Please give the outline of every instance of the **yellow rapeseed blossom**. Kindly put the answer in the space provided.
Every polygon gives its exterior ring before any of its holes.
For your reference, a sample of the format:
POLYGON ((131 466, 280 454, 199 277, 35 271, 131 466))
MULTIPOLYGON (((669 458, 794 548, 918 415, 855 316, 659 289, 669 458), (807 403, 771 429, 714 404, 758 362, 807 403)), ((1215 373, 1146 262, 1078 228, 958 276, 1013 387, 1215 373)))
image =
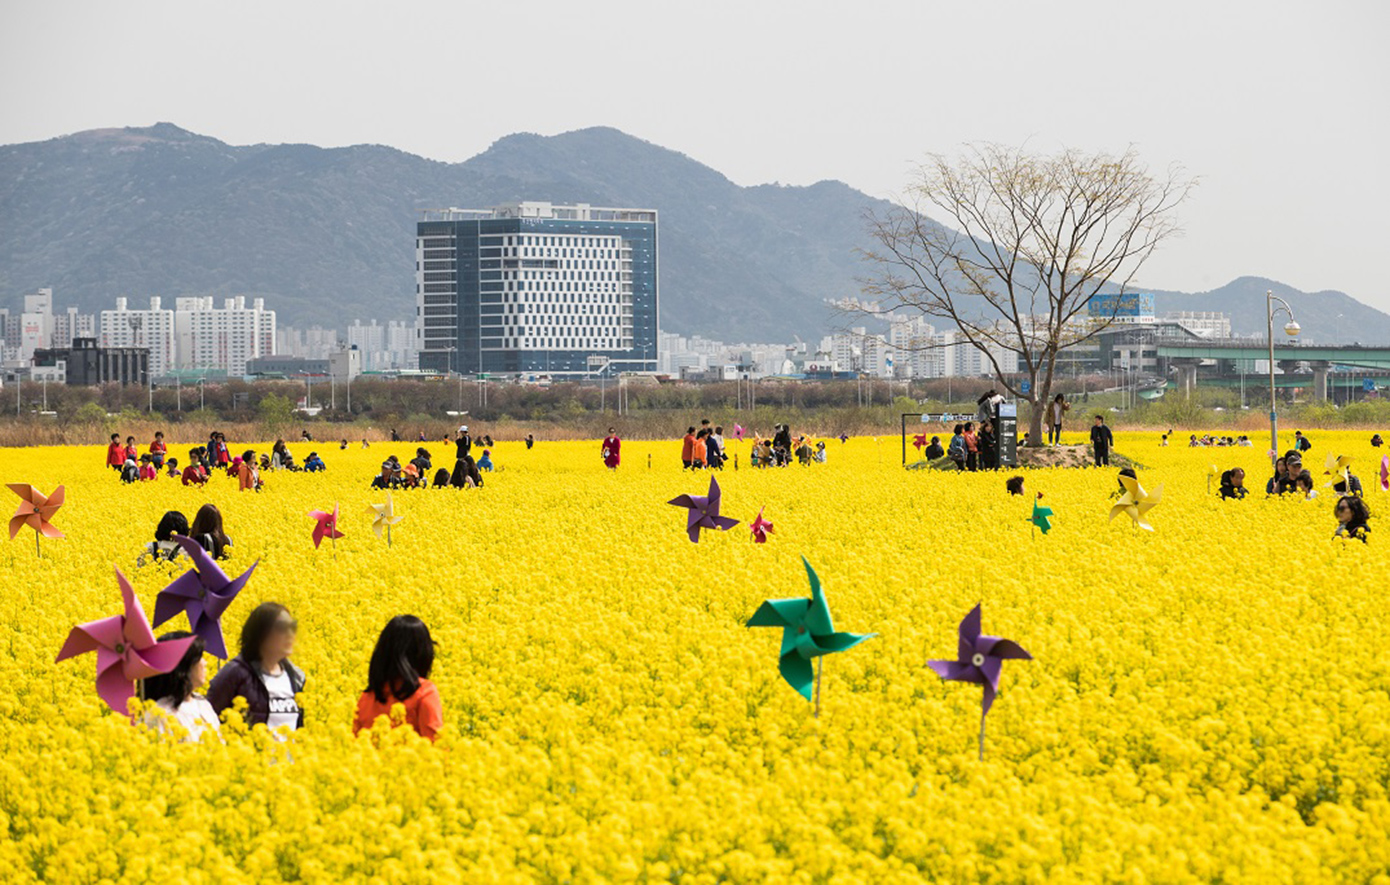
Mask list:
MULTIPOLYGON (((1117 433, 1116 450, 1141 462, 1140 482, 1164 488, 1147 533, 1108 513, 1119 491, 1115 470, 1025 470, 1027 496, 1008 497, 1002 474, 902 470, 897 437, 828 442, 828 464, 749 471, 747 443, 729 443, 742 468, 722 472, 723 512, 745 524, 690 544, 674 495, 706 493, 708 478, 680 472, 680 443, 626 442, 618 471, 604 469, 598 443, 497 443, 485 489, 395 491, 391 548, 372 532, 367 508, 386 499, 368 486, 386 454, 409 459, 414 443, 322 451, 326 474, 267 472, 258 494, 219 474, 201 491, 169 480, 122 486, 96 446, 0 451, 3 480, 68 490, 40 558, 28 529, 0 554, 5 635, 0 656, 0 878, 7 882, 589 882, 1390 883, 1390 496, 1379 491, 1369 433, 1309 431, 1318 500, 1266 499, 1267 448, 1159 448, 1157 434, 1117 433), (301 623, 295 662, 307 672, 305 730, 282 743, 230 712, 222 736, 191 745, 113 715, 94 694, 92 657, 53 663, 70 626, 121 611, 113 564, 126 572, 148 613, 159 590, 186 565, 134 565, 166 509, 192 514, 208 500, 220 505, 232 540, 229 574, 261 563, 224 621, 232 650, 245 615, 261 600, 284 602, 301 623), (438 644, 434 675, 446 722, 434 745, 385 720, 355 739, 350 728, 376 635, 399 613, 423 617, 438 644), (878 633, 877 640, 825 660, 820 716, 778 676, 776 634, 743 626, 762 599, 807 594, 803 554, 822 578, 838 630, 878 633), (989 718, 986 757, 977 761, 980 688, 937 678, 924 662, 954 656, 958 621, 981 601, 986 632, 1016 639, 1035 659, 1008 667, 989 718), (1334 541, 1333 496, 1320 473, 1328 451, 1351 455, 1373 513, 1369 543, 1334 541), (1247 469, 1250 498, 1224 502, 1206 488, 1209 464, 1247 469), (337 505, 345 537, 314 549, 308 512, 337 505), (1035 533, 1028 519, 1035 491, 1054 512, 1050 534, 1035 533), (746 526, 763 506, 777 533, 754 545, 746 526)), ((452 465, 452 448, 434 443, 436 462, 452 465)))

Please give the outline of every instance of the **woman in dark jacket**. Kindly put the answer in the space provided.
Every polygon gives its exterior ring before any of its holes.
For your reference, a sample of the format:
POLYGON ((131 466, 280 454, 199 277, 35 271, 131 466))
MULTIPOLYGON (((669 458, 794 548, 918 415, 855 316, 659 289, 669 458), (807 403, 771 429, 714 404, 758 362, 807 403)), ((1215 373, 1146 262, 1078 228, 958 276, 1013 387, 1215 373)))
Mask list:
POLYGON ((303 726, 304 715, 296 697, 304 690, 306 675, 288 660, 293 649, 297 623, 282 604, 267 602, 255 607, 241 630, 240 653, 221 668, 210 684, 207 697, 218 716, 233 705, 237 697, 246 698, 245 722, 249 725, 264 724, 273 731, 283 726, 293 730, 303 726))
POLYGON ((223 529, 222 515, 216 505, 210 503, 202 506, 196 514, 192 524, 187 533, 193 539, 216 559, 223 559, 226 555, 226 548, 233 543, 223 529))

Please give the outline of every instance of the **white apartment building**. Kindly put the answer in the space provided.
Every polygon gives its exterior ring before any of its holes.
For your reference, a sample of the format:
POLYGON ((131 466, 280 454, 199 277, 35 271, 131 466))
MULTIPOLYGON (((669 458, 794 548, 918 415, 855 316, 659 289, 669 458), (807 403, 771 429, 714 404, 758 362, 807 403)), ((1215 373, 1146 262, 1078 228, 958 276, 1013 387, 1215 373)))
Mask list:
POLYGON ((1231 320, 1229 314, 1211 311, 1174 311, 1163 314, 1162 320, 1180 324, 1192 332, 1204 338, 1226 339, 1231 337, 1231 320))
POLYGON ((115 309, 101 311, 99 343, 101 347, 135 347, 149 349, 149 372, 156 377, 166 374, 175 367, 176 344, 175 339, 175 311, 163 307, 161 297, 150 297, 148 309, 132 309, 127 298, 118 296, 115 309))
POLYGON ((182 370, 223 369, 231 376, 245 375, 248 361, 256 358, 274 355, 276 339, 276 311, 266 309, 262 298, 254 298, 248 307, 245 296, 224 299, 221 308, 211 296, 177 298, 175 306, 175 332, 177 339, 178 368, 182 370))
POLYGON ((130 309, 128 298, 116 298, 116 309, 101 311, 100 342, 102 347, 142 347, 150 350, 150 373, 156 377, 175 371, 213 370, 233 376, 245 375, 248 360, 275 353, 275 311, 265 309, 263 299, 254 299, 248 308, 245 296, 225 299, 220 308, 213 297, 183 297, 175 299, 174 309, 164 308, 161 297, 151 297, 148 309, 130 309))
POLYGON ((357 320, 347 328, 347 343, 349 347, 356 347, 361 354, 362 371, 380 371, 411 368, 415 366, 414 346, 415 338, 413 326, 396 321, 390 321, 384 326, 374 319, 368 323, 357 320))
POLYGON ((832 370, 838 372, 853 372, 881 378, 890 378, 894 376, 894 349, 883 335, 868 333, 866 327, 857 327, 846 331, 838 332, 821 340, 820 351, 828 360, 832 370))

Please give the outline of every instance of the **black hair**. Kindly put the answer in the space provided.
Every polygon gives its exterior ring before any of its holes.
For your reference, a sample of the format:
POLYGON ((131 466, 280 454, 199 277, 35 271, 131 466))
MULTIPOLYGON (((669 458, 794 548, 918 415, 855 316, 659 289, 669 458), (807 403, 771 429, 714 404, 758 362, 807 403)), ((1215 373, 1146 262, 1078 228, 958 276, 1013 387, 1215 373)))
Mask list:
POLYGON ((1233 481, 1232 477, 1234 470, 1225 470, 1220 476, 1219 484, 1224 487, 1228 487, 1233 486, 1233 481))
POLYGON ((1365 527, 1371 514, 1369 508, 1361 497, 1349 495, 1343 495, 1338 501, 1334 508, 1334 512, 1344 503, 1348 506, 1352 514, 1352 520, 1347 525, 1349 530, 1365 527))
POLYGON ((201 658, 205 650, 204 640, 186 631, 172 631, 157 638, 160 643, 193 637, 193 641, 173 670, 144 679, 141 686, 144 699, 158 701, 171 697, 176 710, 189 696, 193 690, 191 671, 201 658))
POLYGON ((213 504, 209 503, 202 506, 196 514, 189 531, 189 536, 195 539, 198 543, 202 544, 204 535, 210 536, 212 541, 212 548, 209 552, 216 558, 220 558, 224 555, 226 546, 230 544, 230 540, 223 530, 222 516, 219 509, 213 504))
POLYGON ((1064 401, 1064 396, 1062 393, 1058 393, 1054 398, 1054 401, 1064 401))
POLYGON ((112 433, 110 438, 114 441, 119 441, 119 434, 117 433, 112 433))
MULTIPOLYGON (((1128 477, 1137 480, 1137 475, 1134 469, 1126 467, 1121 469, 1119 472, 1119 476, 1124 477, 1128 477)), ((1123 483, 1119 481, 1119 485, 1123 488, 1123 483)))
POLYGON ((687 431, 688 435, 690 433, 694 433, 696 429, 694 426, 690 426, 687 431))
POLYGON ((964 425, 964 431, 972 431, 974 427, 974 422, 966 422, 964 425))
POLYGON ((1095 419, 1104 423, 1104 416, 1100 414, 1096 414, 1094 417, 1095 419))
POLYGON ((1294 479, 1295 487, 1301 483, 1306 485, 1310 491, 1313 487, 1314 481, 1311 472, 1304 470, 1294 479))
POLYGON ((405 701, 419 689, 419 680, 429 678, 434 658, 435 647, 427 626, 418 617, 411 615, 399 615, 392 618, 382 630, 370 659, 367 689, 381 704, 388 701, 388 692, 395 700, 405 701))
POLYGON ((155 532, 156 541, 168 541, 172 539, 172 535, 187 535, 189 531, 189 525, 186 517, 181 511, 167 511, 157 525, 155 532))
POLYGON ((933 443, 939 443, 939 436, 933 435, 931 439, 932 444, 933 443))
POLYGON ((255 454, 254 450, 247 449, 243 454, 242 459, 244 463, 250 463, 254 464, 255 460, 255 454))
POLYGON ((953 435, 960 435, 963 431, 964 428, 963 425, 958 423, 954 425, 953 435))
POLYGON ((1021 476, 1014 476, 1006 481, 1006 488, 1011 495, 1023 495, 1024 478, 1021 476))
POLYGON ((440 467, 435 473, 433 484, 433 488, 442 488, 448 486, 450 482, 450 471, 446 468, 440 467))
POLYGON ((263 602, 256 607, 247 618, 243 625, 240 638, 240 657, 248 664, 254 664, 259 662, 261 648, 271 633, 279 616, 288 611, 285 606, 274 602, 263 602))

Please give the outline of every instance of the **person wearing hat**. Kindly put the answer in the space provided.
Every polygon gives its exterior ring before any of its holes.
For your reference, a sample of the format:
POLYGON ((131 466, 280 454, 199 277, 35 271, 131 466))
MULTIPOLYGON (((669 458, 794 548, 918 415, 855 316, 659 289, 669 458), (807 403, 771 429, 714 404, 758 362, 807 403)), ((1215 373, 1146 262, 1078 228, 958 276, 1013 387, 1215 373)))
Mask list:
POLYGON ((482 483, 482 478, 471 454, 472 441, 468 431, 468 425, 460 425, 455 441, 457 449, 456 463, 452 474, 450 484, 458 489, 467 486, 481 487, 482 483))

